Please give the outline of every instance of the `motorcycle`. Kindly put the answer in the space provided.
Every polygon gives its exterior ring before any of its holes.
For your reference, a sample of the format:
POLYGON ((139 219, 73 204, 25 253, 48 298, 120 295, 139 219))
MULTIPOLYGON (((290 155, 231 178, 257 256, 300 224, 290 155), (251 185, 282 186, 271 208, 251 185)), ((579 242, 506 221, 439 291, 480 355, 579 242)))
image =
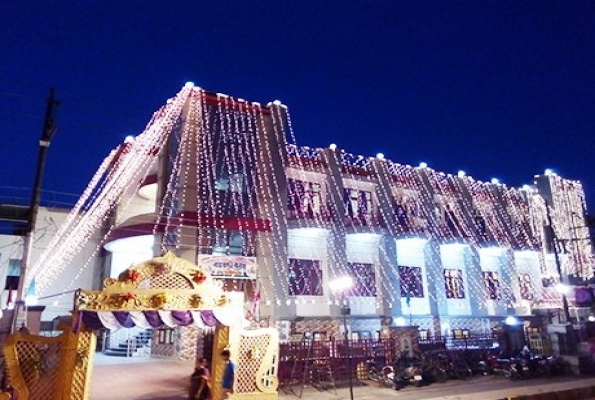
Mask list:
POLYGON ((512 363, 510 359, 506 358, 500 358, 494 355, 488 355, 485 361, 487 371, 488 369, 492 373, 497 376, 501 376, 508 379, 512 379, 513 375, 515 371, 512 367, 512 363))
POLYGON ((395 377, 395 371, 393 367, 389 365, 387 365, 382 368, 379 381, 380 386, 385 387, 391 388, 394 387, 395 377))
POLYGON ((435 359, 428 359, 422 369, 422 375, 423 379, 429 383, 435 383, 433 382, 443 383, 447 381, 449 377, 446 369, 442 367, 439 361, 435 359))
POLYGON ((399 390, 407 385, 411 385, 418 387, 424 384, 425 382, 422 369, 418 359, 406 356, 402 356, 395 364, 394 371, 395 371, 393 380, 395 390, 399 390))
POLYGON ((376 382, 380 382, 381 376, 381 369, 378 365, 375 360, 370 359, 366 361, 366 367, 367 375, 368 379, 373 381, 376 382))

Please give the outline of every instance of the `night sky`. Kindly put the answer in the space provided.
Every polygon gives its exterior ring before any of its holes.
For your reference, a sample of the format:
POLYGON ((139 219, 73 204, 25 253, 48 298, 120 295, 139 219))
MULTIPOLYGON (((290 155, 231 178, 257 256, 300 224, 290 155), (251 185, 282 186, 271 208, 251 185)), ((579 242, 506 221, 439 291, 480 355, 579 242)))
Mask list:
POLYGON ((532 177, 550 167, 563 176, 584 182, 592 214, 595 206, 595 1, 441 0, 230 1, 214 0, 169 1, 131 0, 5 0, 0 2, 0 194, 8 186, 31 187, 48 88, 55 86, 59 100, 58 129, 49 152, 43 189, 79 195, 105 156, 128 135, 141 133, 152 114, 188 80, 205 89, 263 103, 278 99, 289 107, 298 144, 324 148, 333 142, 350 153, 372 156, 379 152, 396 162, 416 165, 422 161, 437 170, 455 174, 461 169, 481 181, 495 177, 512 187, 532 182, 532 177))

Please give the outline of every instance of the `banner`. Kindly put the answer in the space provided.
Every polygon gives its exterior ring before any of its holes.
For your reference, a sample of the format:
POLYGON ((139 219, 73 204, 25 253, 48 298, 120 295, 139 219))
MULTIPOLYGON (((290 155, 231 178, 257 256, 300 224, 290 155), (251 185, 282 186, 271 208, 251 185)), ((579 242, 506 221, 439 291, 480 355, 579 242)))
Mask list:
POLYGON ((255 279, 257 270, 256 257, 230 256, 223 256, 203 255, 198 257, 198 264, 208 269, 210 272, 213 278, 242 279, 255 279))

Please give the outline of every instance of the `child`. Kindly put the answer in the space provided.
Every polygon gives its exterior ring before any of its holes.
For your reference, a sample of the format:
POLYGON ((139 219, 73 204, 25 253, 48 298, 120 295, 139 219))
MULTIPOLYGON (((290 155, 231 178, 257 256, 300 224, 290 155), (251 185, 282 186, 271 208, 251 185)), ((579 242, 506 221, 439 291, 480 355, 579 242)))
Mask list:
POLYGON ((235 364, 230 359, 230 350, 224 349, 221 354, 225 362, 225 367, 223 375, 222 385, 222 389, 224 394, 224 398, 229 398, 229 394, 233 394, 233 388, 235 380, 235 364))

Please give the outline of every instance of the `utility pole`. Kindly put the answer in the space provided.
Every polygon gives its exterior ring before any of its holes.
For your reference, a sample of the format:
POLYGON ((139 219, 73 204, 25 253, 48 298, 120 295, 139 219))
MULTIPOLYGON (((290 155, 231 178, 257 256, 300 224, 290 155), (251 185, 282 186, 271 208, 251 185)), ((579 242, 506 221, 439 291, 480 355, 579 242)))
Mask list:
POLYGON ((55 91, 52 87, 49 92, 49 96, 47 100, 44 121, 39 146, 36 175, 31 198, 30 206, 24 240, 24 246, 22 258, 20 275, 15 306, 15 314, 13 330, 17 328, 17 322, 20 312, 19 308, 22 308, 24 293, 28 289, 24 287, 27 271, 30 261, 34 237, 35 228, 41 195, 41 190, 47 153, 52 138, 56 131, 56 124, 55 117, 56 109, 59 103, 54 96, 55 91))

